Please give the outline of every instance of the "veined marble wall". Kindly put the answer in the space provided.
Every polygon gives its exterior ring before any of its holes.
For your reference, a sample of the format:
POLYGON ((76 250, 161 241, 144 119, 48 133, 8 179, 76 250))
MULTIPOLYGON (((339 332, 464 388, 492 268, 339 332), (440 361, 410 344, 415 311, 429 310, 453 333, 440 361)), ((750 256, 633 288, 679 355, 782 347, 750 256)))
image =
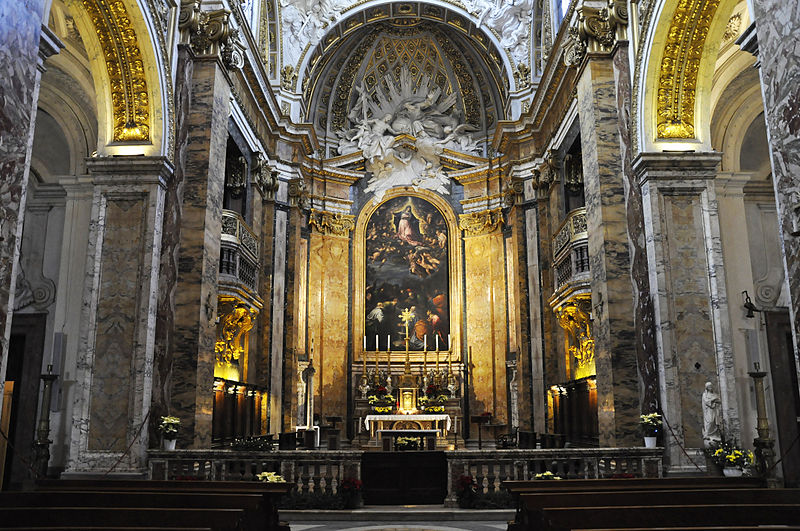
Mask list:
POLYGON ((628 228, 621 156, 615 74, 611 58, 604 53, 587 59, 578 83, 577 92, 580 121, 584 184, 588 231, 588 246, 591 275, 593 326, 597 380, 599 445, 616 446, 633 445, 638 440, 639 384, 632 303, 634 299, 630 273, 630 254, 628 244, 628 228))
MULTIPOLYGON (((716 195, 713 181, 720 158, 719 153, 643 153, 633 162, 642 188, 650 270, 650 285, 654 288, 654 305, 656 318, 662 407, 664 416, 684 447, 702 448, 702 411, 700 399, 706 381, 711 381, 721 396, 725 433, 730 438, 741 439, 735 382, 734 363, 716 195)), ((665 444, 671 469, 694 469, 673 437, 665 437, 665 444)))
POLYGON ((349 252, 350 242, 349 235, 321 234, 315 230, 311 232, 309 241, 308 306, 308 336, 313 345, 313 362, 317 372, 314 376, 315 410, 322 422, 328 416, 343 416, 347 409, 347 398, 349 390, 347 385, 350 296, 349 252))
POLYGON ((796 367, 800 367, 800 237, 800 133, 800 56, 796 44, 800 38, 800 6, 795 2, 787 2, 780 0, 752 0, 758 42, 761 83, 771 153, 772 171, 781 232, 781 239, 789 287, 790 311, 793 326, 796 367))
POLYGON ((89 231, 89 244, 81 319, 82 323, 77 369, 77 389, 74 396, 72 427, 68 471, 96 470, 111 467, 130 446, 130 451, 117 465, 118 471, 141 471, 145 467, 146 431, 139 433, 151 407, 152 371, 158 278, 163 220, 164 192, 173 167, 162 158, 154 157, 115 158, 89 160, 89 170, 94 175, 95 187, 89 231))
POLYGON ((41 27, 45 3, 43 0, 29 0, 25 2, 0 2, 0 61, 0 99, 4 100, 0 113, 0 178, 0 296, 0 387, 4 386, 16 277, 16 267, 23 224, 27 184, 40 77, 41 73, 38 69, 41 27))
POLYGON ((507 395, 506 358, 507 344, 506 283, 503 234, 501 230, 497 229, 484 235, 464 235, 466 340, 471 353, 469 357, 470 387, 470 416, 487 412, 493 414, 493 421, 503 423, 508 422, 507 407, 507 395))

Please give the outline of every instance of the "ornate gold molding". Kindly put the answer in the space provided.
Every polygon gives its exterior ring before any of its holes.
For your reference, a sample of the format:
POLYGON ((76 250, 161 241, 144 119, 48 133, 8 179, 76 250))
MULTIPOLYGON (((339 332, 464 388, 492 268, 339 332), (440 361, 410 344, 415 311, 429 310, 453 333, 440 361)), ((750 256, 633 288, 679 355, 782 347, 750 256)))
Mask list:
POLYGON ((503 216, 501 207, 495 209, 480 211, 459 215, 459 228, 464 231, 466 236, 476 236, 490 233, 499 229, 504 224, 503 216))
POLYGON ((577 379, 596 374, 595 361, 595 344, 593 336, 591 317, 591 295, 583 294, 575 297, 567 303, 555 309, 556 316, 559 324, 565 331, 565 351, 572 359, 568 364, 571 368, 571 379, 577 379))
POLYGON ((322 234, 348 237, 350 232, 355 226, 354 216, 340 213, 333 213, 311 209, 308 223, 311 228, 322 234))
POLYGON ((150 140, 150 104, 143 59, 135 30, 122 0, 81 0, 92 22, 105 60, 111 93, 111 101, 113 120, 113 142, 135 141, 145 142, 150 140))
POLYGON ((679 0, 667 34, 660 66, 657 95, 657 137, 661 139, 678 138, 695 138, 695 108, 698 73, 705 43, 713 17, 721 0, 679 0))

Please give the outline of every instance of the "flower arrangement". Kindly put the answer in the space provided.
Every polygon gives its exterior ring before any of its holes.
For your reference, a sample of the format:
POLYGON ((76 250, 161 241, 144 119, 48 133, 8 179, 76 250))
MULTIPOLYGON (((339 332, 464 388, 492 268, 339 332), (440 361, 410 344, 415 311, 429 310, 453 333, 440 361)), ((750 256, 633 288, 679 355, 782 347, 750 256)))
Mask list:
POLYGON ((177 438, 178 429, 180 425, 180 419, 172 416, 160 416, 160 422, 157 428, 162 435, 163 438, 167 440, 173 440, 177 438))
POLYGON ((640 423, 646 437, 655 437, 662 426, 662 418, 660 414, 656 413, 652 413, 648 414, 640 415, 640 423))
POLYGON ((368 398, 368 402, 375 413, 382 414, 390 414, 393 410, 395 405, 395 401, 393 396, 389 394, 387 389, 385 386, 379 385, 370 392, 368 398))
POLYGON ((723 468, 735 468, 742 469, 750 466, 754 463, 755 459, 752 451, 743 449, 739 447, 734 443, 727 442, 723 442, 712 446, 706 450, 707 455, 714 463, 723 468))
POLYGON ((285 483, 285 480, 278 474, 274 472, 263 472, 256 475, 257 480, 262 482, 275 483, 285 483))
POLYGON ((346 478, 340 483, 339 490, 344 493, 353 493, 361 491, 363 484, 360 480, 353 478, 346 478))
POLYGON ((455 487, 457 497, 459 506, 463 508, 467 508, 471 507, 477 494, 478 490, 477 484, 472 476, 461 475, 456 482, 455 487))
MULTIPOLYGON (((426 390, 426 396, 423 396, 418 399, 418 407, 426 412, 433 413, 440 413, 444 412, 447 401, 448 400, 446 395, 440 394, 428 395, 426 390)), ((433 386, 429 386, 429 388, 433 386)))
POLYGON ((536 474, 534 477, 535 480, 559 480, 563 479, 561 477, 556 475, 549 471, 544 471, 546 472, 536 474))

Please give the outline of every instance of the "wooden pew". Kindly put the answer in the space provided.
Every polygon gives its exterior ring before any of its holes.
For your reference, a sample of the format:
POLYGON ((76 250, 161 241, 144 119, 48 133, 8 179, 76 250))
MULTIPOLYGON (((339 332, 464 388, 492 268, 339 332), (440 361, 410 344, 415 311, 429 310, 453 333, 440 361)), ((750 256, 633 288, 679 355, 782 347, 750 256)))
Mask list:
POLYGON ((214 531, 242 531, 245 514, 244 510, 236 509, 126 507, 94 507, 88 499, 87 504, 79 507, 5 507, 0 510, 0 528, 19 527, 21 526, 48 529, 58 526, 66 526, 82 529, 89 527, 132 527, 140 529, 165 528, 207 527, 214 531))
POLYGON ((547 508, 541 511, 542 519, 530 528, 549 531, 559 531, 607 529, 648 529, 648 525, 684 530, 692 527, 725 526, 792 525, 800 522, 800 504, 741 504, 737 505, 674 505, 640 506, 586 507, 569 507, 547 508))
MULTIPOLYGON (((509 522, 508 531, 525 529, 529 526, 526 511, 519 497, 524 494, 547 493, 563 496, 569 493, 586 492, 599 493, 605 491, 641 491, 689 489, 713 489, 717 488, 734 489, 751 489, 765 486, 764 480, 760 478, 743 477, 739 478, 730 478, 706 476, 693 477, 647 478, 617 478, 595 479, 551 480, 514 480, 502 482, 501 486, 509 491, 515 501, 516 513, 514 521, 509 522)), ((564 503, 553 502, 558 506, 564 503)))
MULTIPOLYGON (((244 524, 248 529, 271 530, 288 530, 288 525, 278 522, 277 501, 295 486, 291 483, 275 483, 232 481, 202 481, 198 480, 168 481, 156 480, 106 479, 68 480, 42 480, 36 483, 36 492, 51 492, 56 491, 60 493, 87 491, 91 492, 98 491, 138 495, 140 501, 146 505, 146 496, 160 500, 156 506, 169 506, 173 502, 175 507, 183 506, 184 500, 191 507, 243 508, 248 513, 244 524), (194 494, 195 498, 176 496, 181 493, 194 494), (253 497, 259 497, 258 504, 253 497), (237 498, 242 503, 236 504, 237 498), (197 500, 191 503, 190 499, 197 500)), ((129 504, 140 503, 132 498, 129 504)))

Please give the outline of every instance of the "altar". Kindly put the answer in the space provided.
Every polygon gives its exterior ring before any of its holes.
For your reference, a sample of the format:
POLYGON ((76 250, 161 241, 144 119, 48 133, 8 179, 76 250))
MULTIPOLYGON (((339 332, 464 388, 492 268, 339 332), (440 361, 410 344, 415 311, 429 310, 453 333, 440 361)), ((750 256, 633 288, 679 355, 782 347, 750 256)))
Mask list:
POLYGON ((448 433, 451 428, 451 419, 449 415, 445 414, 374 414, 365 416, 364 425, 369 432, 371 438, 375 436, 376 432, 391 430, 398 430, 409 431, 418 430, 433 431, 441 437, 447 437, 448 433))

